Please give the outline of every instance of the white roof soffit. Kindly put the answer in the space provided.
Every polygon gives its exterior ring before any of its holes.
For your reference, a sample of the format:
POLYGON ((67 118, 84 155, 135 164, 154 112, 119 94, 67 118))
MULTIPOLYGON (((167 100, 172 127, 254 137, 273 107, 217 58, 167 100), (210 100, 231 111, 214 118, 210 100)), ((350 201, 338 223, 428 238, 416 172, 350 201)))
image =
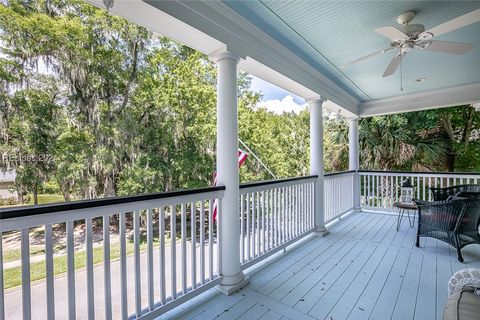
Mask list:
POLYGON ((359 117, 368 117, 373 116, 417 111, 454 106, 459 105, 472 104, 480 102, 480 83, 475 83, 456 87, 434 90, 401 96, 364 102, 360 104, 359 113, 359 117))
MULTIPOLYGON (((110 12, 123 17, 132 22, 184 44, 206 54, 210 54, 227 49, 246 59, 240 62, 239 68, 251 74, 304 98, 309 98, 323 96, 339 106, 342 112, 354 115, 358 114, 359 101, 346 92, 332 81, 295 55, 248 21, 240 16, 227 6, 219 1, 165 1, 151 0, 152 5, 140 0, 115 0, 110 12)), ((106 8, 102 0, 86 0, 99 8, 106 8)))

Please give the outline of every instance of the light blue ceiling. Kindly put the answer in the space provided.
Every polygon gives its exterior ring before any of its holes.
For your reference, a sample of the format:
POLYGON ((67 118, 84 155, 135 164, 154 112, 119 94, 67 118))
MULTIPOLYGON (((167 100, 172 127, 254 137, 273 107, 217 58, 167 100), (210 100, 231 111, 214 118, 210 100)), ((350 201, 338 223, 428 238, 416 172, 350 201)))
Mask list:
POLYGON ((471 43, 475 45, 473 49, 464 55, 457 55, 415 50, 405 57, 403 65, 403 83, 404 91, 400 91, 400 70, 390 77, 382 78, 384 70, 395 53, 394 50, 342 69, 339 66, 370 53, 389 47, 389 40, 373 31, 374 29, 389 25, 398 26, 396 19, 400 13, 411 10, 417 13, 413 23, 424 24, 426 29, 433 27, 476 9, 480 8, 480 1, 331 1, 255 0, 226 0, 226 4, 238 13, 249 20, 335 82, 360 100, 365 101, 424 91, 480 82, 480 22, 438 37, 437 40, 471 43), (423 77, 427 79, 419 84, 414 80, 423 77))

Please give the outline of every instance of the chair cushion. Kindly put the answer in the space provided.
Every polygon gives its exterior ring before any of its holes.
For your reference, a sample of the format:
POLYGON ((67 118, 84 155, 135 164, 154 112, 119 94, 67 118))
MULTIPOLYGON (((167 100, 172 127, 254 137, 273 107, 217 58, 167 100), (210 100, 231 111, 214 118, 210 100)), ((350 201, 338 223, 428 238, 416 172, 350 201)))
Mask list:
POLYGON ((465 288, 460 291, 455 293, 449 297, 445 306, 444 311, 443 320, 478 320, 480 313, 480 296, 474 294, 474 290, 471 288, 465 288))

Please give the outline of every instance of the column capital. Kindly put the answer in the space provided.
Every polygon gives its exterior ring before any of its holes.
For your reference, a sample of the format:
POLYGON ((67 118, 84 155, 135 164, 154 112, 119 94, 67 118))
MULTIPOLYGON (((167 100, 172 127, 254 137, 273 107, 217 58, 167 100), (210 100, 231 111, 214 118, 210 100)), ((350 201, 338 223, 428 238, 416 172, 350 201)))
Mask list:
POLYGON ((238 64, 241 58, 240 56, 230 51, 226 50, 219 50, 221 51, 216 51, 210 54, 209 55, 209 59, 216 63, 223 60, 229 60, 233 61, 237 64, 238 64))
POLYGON ((323 105, 327 100, 327 98, 323 97, 311 97, 309 98, 305 98, 305 100, 309 105, 318 104, 323 105))
POLYGON ((355 121, 353 122, 358 122, 360 118, 358 117, 346 117, 346 119, 350 122, 355 121))

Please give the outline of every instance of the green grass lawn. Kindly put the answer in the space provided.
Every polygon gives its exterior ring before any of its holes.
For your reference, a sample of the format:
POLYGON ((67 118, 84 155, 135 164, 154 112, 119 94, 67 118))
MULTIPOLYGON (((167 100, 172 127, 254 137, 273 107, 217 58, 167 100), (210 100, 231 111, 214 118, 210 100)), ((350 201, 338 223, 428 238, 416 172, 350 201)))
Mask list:
MULTIPOLYGON (((59 194, 38 194, 38 202, 39 204, 60 203, 65 202, 63 195, 59 194)), ((33 196, 34 195, 30 194, 26 197, 28 197, 28 201, 27 201, 22 205, 33 205, 34 203, 33 196)), ((9 204, 5 205, 0 200, 0 207, 7 207, 20 206, 19 204, 15 205, 11 205, 9 204)))
MULTIPOLYGON (((56 203, 61 202, 65 202, 63 195, 59 194, 38 194, 38 203, 41 204, 56 203)), ((34 204, 33 195, 30 195, 28 203, 25 204, 32 205, 34 204)))
MULTIPOLYGON (((18 249, 13 249, 4 251, 3 254, 3 262, 5 263, 13 261, 20 260, 21 258, 21 248, 16 248, 18 249)), ((43 245, 35 246, 37 245, 33 246, 30 246, 30 256, 34 256, 42 254, 44 254, 45 250, 43 245)))

